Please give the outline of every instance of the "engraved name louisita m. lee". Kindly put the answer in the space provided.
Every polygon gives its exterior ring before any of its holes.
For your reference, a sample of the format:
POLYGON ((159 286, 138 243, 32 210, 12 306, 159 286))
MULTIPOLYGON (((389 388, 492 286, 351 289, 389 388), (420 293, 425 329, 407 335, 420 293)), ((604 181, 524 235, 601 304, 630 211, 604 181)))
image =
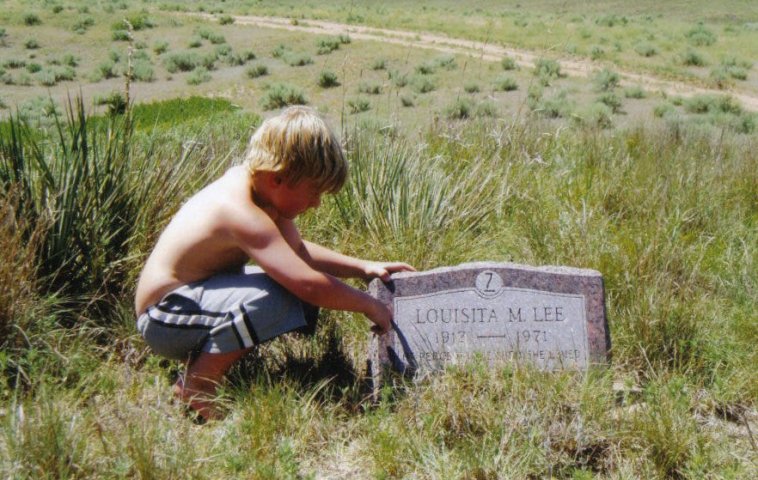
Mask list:
POLYGON ((479 263, 443 268, 425 272, 394 275, 391 283, 372 282, 369 292, 394 308, 394 331, 374 339, 371 349, 372 372, 376 378, 382 368, 390 367, 400 371, 421 374, 441 369, 449 364, 462 362, 478 356, 490 361, 527 361, 547 370, 567 368, 585 369, 594 363, 605 363, 610 345, 604 308, 602 277, 596 271, 563 267, 532 267, 507 263, 479 263))

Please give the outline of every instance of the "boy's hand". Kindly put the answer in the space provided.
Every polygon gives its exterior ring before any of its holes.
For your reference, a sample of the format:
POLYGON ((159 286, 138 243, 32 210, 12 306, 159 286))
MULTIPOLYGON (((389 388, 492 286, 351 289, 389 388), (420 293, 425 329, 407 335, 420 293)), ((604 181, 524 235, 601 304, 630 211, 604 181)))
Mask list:
POLYGON ((383 334, 388 332, 391 328, 392 313, 389 307, 377 300, 375 300, 371 310, 367 315, 375 325, 370 328, 375 334, 383 334))
POLYGON ((417 271, 414 267, 402 262, 366 262, 364 269, 364 277, 367 281, 378 276, 383 282, 389 282, 392 273, 406 271, 417 271))

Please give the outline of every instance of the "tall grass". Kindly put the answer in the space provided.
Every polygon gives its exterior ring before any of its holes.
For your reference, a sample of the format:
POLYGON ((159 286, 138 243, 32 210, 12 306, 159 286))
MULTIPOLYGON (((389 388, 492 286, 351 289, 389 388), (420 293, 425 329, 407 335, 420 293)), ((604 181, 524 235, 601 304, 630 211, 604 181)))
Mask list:
MULTIPOLYGON (((181 122, 146 115, 140 120, 86 118, 75 105, 50 131, 32 129, 16 119, 0 129, 2 169, 0 245, 9 256, 0 265, 0 314, 5 315, 0 365, 4 405, 0 415, 0 476, 12 478, 60 477, 253 478, 750 478, 755 456, 745 424, 754 425, 758 389, 754 373, 758 335, 755 322, 758 171, 755 137, 669 120, 621 131, 573 126, 558 129, 539 117, 440 121, 419 132, 403 135, 398 129, 346 126, 343 136, 352 167, 348 185, 298 222, 305 237, 361 257, 407 260, 421 269, 482 259, 591 267, 603 273, 613 349, 611 366, 603 371, 543 373, 522 365, 491 366, 481 361, 458 367, 423 382, 398 382, 384 389, 377 405, 368 401, 364 382, 368 323, 357 315, 325 311, 316 337, 281 339, 261 347, 234 371, 219 400, 231 410, 227 419, 201 428, 193 425, 169 399, 171 378, 182 366, 153 357, 133 332, 130 290, 145 255, 178 203, 228 165, 248 137, 256 120, 226 109, 181 122), (109 291, 111 300, 75 325, 63 320, 81 313, 57 294, 63 288, 88 300, 109 291), (77 275, 87 288, 67 284, 77 275)), ((184 110, 165 107, 173 119, 191 116, 184 110)))

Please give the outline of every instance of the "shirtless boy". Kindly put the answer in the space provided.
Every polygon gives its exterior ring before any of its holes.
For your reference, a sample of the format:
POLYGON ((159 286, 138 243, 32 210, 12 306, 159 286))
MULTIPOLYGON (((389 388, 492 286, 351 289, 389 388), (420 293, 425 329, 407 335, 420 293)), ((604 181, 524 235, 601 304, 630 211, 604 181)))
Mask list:
POLYGON ((388 281, 392 272, 414 270, 410 265, 398 262, 374 262, 350 257, 302 239, 293 221, 300 213, 319 206, 322 194, 339 191, 347 178, 347 164, 342 150, 332 131, 313 110, 303 107, 293 107, 264 122, 252 137, 242 165, 230 168, 222 177, 202 189, 184 204, 165 229, 145 265, 138 283, 135 302, 139 331, 156 354, 188 362, 186 374, 174 386, 174 393, 205 419, 219 416, 213 405, 216 388, 229 368, 256 345, 289 331, 308 327, 315 306, 363 313, 373 322, 375 331, 384 332, 390 328, 391 312, 373 297, 340 281, 337 277, 378 278, 388 281), (245 266, 251 259, 258 267, 245 266))

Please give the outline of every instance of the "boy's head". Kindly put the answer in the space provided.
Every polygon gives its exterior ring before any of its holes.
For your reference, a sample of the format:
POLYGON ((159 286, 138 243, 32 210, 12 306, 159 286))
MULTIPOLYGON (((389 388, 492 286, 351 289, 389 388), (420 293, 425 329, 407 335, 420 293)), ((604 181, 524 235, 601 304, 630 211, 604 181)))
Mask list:
POLYGON ((280 173, 285 181, 290 184, 295 184, 302 180, 312 180, 322 192, 337 192, 343 185, 347 176, 347 162, 338 140, 326 123, 312 108, 298 106, 288 108, 278 115, 263 122, 251 138, 244 160, 246 167, 252 175, 260 171, 280 173))

